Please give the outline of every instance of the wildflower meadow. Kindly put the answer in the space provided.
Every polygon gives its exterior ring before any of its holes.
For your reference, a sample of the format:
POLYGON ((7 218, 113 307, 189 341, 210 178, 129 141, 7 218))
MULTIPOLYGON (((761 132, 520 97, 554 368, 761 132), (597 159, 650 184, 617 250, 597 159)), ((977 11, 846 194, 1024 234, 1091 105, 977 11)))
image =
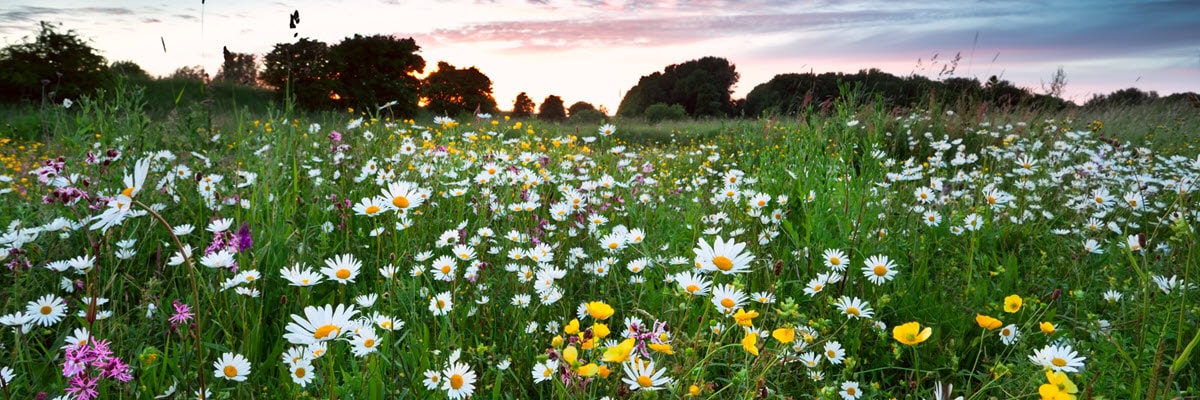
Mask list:
POLYGON ((1189 132, 1120 136, 1100 120, 982 108, 885 109, 852 99, 778 118, 704 121, 676 126, 619 120, 573 127, 486 114, 413 120, 392 117, 387 108, 308 116, 287 109, 208 116, 209 124, 186 118, 148 119, 134 94, 67 101, 45 113, 57 128, 44 138, 0 138, 0 288, 0 399, 378 399, 382 398, 611 399, 1155 399, 1199 396, 1194 347, 1200 339, 1195 284, 1200 266, 1196 233, 1200 158, 1189 132))

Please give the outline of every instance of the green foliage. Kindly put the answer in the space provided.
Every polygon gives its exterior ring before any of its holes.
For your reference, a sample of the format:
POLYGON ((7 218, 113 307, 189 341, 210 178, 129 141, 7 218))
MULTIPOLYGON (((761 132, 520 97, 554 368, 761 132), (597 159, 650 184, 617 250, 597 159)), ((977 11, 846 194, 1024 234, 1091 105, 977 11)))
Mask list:
POLYGON ((28 101, 47 103, 55 103, 67 98, 76 99, 110 83, 111 76, 104 58, 84 39, 73 30, 59 32, 60 26, 43 21, 34 40, 8 46, 0 50, 0 100, 5 102, 28 101))
POLYGON ((531 98, 524 92, 520 92, 513 101, 512 117, 517 118, 527 118, 531 116, 535 109, 535 105, 531 98))
POLYGON ((683 107, 688 116, 726 116, 735 114, 734 102, 731 97, 732 87, 740 79, 735 66, 726 59, 711 56, 667 66, 664 71, 641 77, 637 85, 630 89, 622 100, 616 115, 624 117, 634 117, 643 115, 649 106, 656 103, 677 104, 683 107))
POLYGON ((574 117, 578 113, 583 111, 588 110, 598 111, 592 104, 584 101, 578 101, 567 108, 567 115, 570 117, 574 117))
POLYGON ((291 96, 295 103, 305 109, 316 110, 331 108, 334 104, 330 98, 336 83, 330 78, 328 67, 329 46, 323 42, 301 37, 296 43, 277 43, 271 51, 264 56, 261 78, 264 83, 274 88, 280 96, 291 96))
POLYGON ((646 108, 642 118, 653 123, 657 122, 682 120, 687 118, 688 116, 683 106, 676 104, 669 105, 662 103, 655 103, 646 108))
POLYGON ((457 68, 447 62, 439 61, 437 70, 429 74, 422 83, 420 90, 421 96, 427 100, 426 109, 440 115, 450 115, 462 112, 472 112, 477 109, 483 113, 498 113, 497 105, 492 93, 492 83, 490 79, 474 66, 467 68, 457 68))
POLYGON ((227 47, 223 47, 223 63, 215 78, 216 81, 235 83, 248 86, 256 86, 258 83, 258 67, 255 54, 230 52, 227 47))
POLYGON ((545 121, 561 122, 566 120, 566 112, 563 100, 558 95, 548 95, 539 107, 538 119, 545 121))
POLYGON ((593 125, 601 123, 605 120, 606 116, 598 110, 594 109, 584 109, 569 113, 568 123, 582 125, 593 125))
POLYGON ((329 76, 336 84, 333 89, 336 94, 335 104, 342 108, 374 109, 392 101, 398 102, 390 108, 399 115, 410 116, 417 114, 419 106, 419 79, 412 75, 425 69, 425 61, 417 52, 421 49, 411 37, 403 39, 382 35, 364 36, 356 34, 331 47, 328 53, 329 76))
POLYGON ((110 64, 109 69, 117 78, 124 78, 131 81, 145 82, 154 79, 139 65, 133 61, 123 60, 121 61, 116 61, 110 64))

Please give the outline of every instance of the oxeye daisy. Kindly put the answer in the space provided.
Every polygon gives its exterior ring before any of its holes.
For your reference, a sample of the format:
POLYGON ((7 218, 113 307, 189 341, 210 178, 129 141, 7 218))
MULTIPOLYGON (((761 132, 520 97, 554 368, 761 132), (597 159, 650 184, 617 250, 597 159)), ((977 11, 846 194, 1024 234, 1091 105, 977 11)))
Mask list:
POLYGON ((683 291, 693 296, 704 296, 708 294, 711 286, 711 281, 701 274, 689 271, 679 273, 674 276, 676 282, 683 291))
POLYGON ((443 371, 445 378, 443 382, 442 388, 447 391, 448 398, 456 400, 466 398, 471 396, 475 388, 474 384, 476 380, 476 373, 470 369, 468 365, 459 362, 455 362, 443 371))
POLYGON ((47 294, 35 301, 28 302, 26 314, 29 319, 29 323, 35 323, 42 326, 50 326, 59 322, 66 314, 66 306, 63 299, 51 294, 47 294))
POLYGON ((661 390, 673 381, 670 377, 665 376, 666 368, 656 369, 652 360, 644 360, 635 358, 632 362, 622 363, 622 368, 625 373, 625 377, 621 381, 626 383, 632 391, 644 390, 651 391, 661 390))
POLYGON ((725 284, 716 287, 713 292, 713 296, 711 300, 715 307, 725 315, 732 315, 737 309, 743 307, 747 300, 747 297, 743 292, 729 284, 725 284))
POLYGON ((1084 368, 1084 362, 1087 358, 1081 356, 1068 345, 1064 345, 1060 346, 1051 344, 1036 351, 1028 358, 1034 363, 1050 369, 1056 372, 1078 372, 1080 368, 1084 368))
POLYGON ((350 341, 353 346, 352 348, 352 352, 355 356, 362 357, 368 354, 375 352, 380 341, 379 337, 374 330, 368 327, 360 327, 350 341))
POLYGON ((301 264, 297 264, 289 268, 283 268, 280 272, 282 277, 289 281, 289 286, 313 286, 320 283, 324 278, 324 276, 309 268, 301 264))
POLYGON ((384 210, 382 201, 376 197, 370 197, 362 199, 359 203, 354 205, 352 209, 356 215, 362 215, 370 217, 375 217, 381 215, 384 210))
POLYGON ((840 272, 845 270, 848 263, 848 259, 842 251, 837 249, 826 249, 824 252, 822 257, 825 265, 829 268, 840 272))
POLYGON ((844 400, 855 400, 862 396, 862 392, 860 388, 858 383, 854 381, 845 381, 841 386, 841 390, 839 393, 844 400))
POLYGON ((325 260, 326 267, 320 270, 332 280, 342 284, 353 282, 359 273, 362 263, 349 254, 344 254, 325 260))
POLYGON ((535 383, 539 383, 547 381, 553 378, 556 368, 556 366, 554 362, 548 360, 543 362, 535 364, 535 365, 531 373, 535 383))
POLYGON ((701 238, 698 242, 698 247, 694 249, 696 267, 706 271, 714 271, 728 275, 747 272, 750 264, 756 257, 745 252, 746 243, 736 243, 734 239, 724 241, 719 235, 711 246, 701 238))
POLYGON ((845 356, 845 352, 839 342, 835 341, 831 341, 826 343, 823 350, 823 355, 833 364, 841 364, 845 356))
POLYGON ((290 375, 293 382, 301 386, 302 388, 307 386, 307 384, 311 383, 314 377, 312 369, 311 361, 305 359, 301 359, 290 365, 290 375))
POLYGON ((855 319, 869 319, 873 317, 873 312, 868 303, 856 297, 842 296, 844 297, 839 298, 835 304, 848 318, 855 319))
POLYGON ((452 308, 453 304, 450 292, 442 292, 430 299, 429 310, 436 316, 446 315, 452 308))
POLYGON ((443 379, 441 375, 438 371, 430 370, 424 371, 424 376, 423 383, 426 389, 431 390, 436 390, 442 385, 443 379))
POLYGON ((862 271, 864 276, 868 278, 873 284, 880 285, 894 278, 897 273, 896 265, 886 256, 880 255, 870 257, 865 261, 865 265, 862 271))
POLYGON ((287 325, 285 339, 294 344, 312 344, 335 339, 352 330, 355 326, 352 320, 358 312, 354 307, 339 304, 335 309, 332 305, 326 305, 321 307, 309 306, 305 308, 303 317, 294 314, 291 316, 292 322, 287 325))
POLYGON ((457 268, 457 263, 454 257, 446 256, 441 256, 433 262, 430 269, 435 279, 443 281, 453 281, 456 275, 455 272, 457 268))
POLYGON ((251 371, 251 365, 245 357, 239 354, 231 353, 224 353, 214 364, 214 377, 240 382, 245 381, 247 376, 251 371))
POLYGON ((1011 345, 1019 339, 1020 335, 1017 325, 1011 324, 1006 326, 999 330, 999 335, 1004 345, 1011 345))
POLYGON ((390 209, 396 210, 398 214, 405 214, 408 210, 417 208, 423 203, 424 198, 421 194, 421 190, 415 183, 404 181, 396 181, 388 184, 388 187, 382 191, 382 199, 385 205, 390 209))

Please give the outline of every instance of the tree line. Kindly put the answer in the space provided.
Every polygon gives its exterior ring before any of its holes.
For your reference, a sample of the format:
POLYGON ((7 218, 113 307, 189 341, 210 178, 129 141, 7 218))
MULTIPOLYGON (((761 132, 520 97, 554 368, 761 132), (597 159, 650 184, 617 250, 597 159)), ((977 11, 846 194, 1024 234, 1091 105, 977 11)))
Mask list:
MULTIPOLYGON (((278 43, 263 57, 222 48, 224 62, 215 77, 210 77, 202 67, 181 67, 167 78, 212 81, 268 88, 306 110, 389 107, 392 113, 411 117, 422 109, 442 116, 466 113, 500 113, 489 76, 474 66, 463 68, 441 60, 425 78, 416 78, 427 66, 414 39, 383 35, 354 35, 332 45, 303 37, 291 43, 278 43)), ((841 96, 854 95, 896 107, 982 102, 1001 107, 1036 107, 1058 109, 1074 105, 1059 98, 1066 80, 1060 68, 1047 92, 1039 94, 993 75, 987 81, 951 76, 936 81, 919 75, 897 76, 873 68, 853 73, 784 73, 754 87, 744 99, 733 99, 731 90, 740 78, 735 65, 726 59, 712 56, 666 66, 662 71, 642 76, 622 99, 615 115, 653 120, 707 117, 750 117, 792 114, 819 107, 841 96)), ((41 22, 36 37, 0 49, 0 101, 11 103, 25 101, 55 102, 65 98, 76 98, 113 85, 117 79, 153 79, 133 61, 118 61, 110 64, 74 30, 62 31, 58 25, 41 22)), ((524 91, 514 98, 510 115, 556 121, 600 122, 607 118, 608 111, 581 100, 567 107, 561 97, 549 94, 538 106, 524 91)), ((1083 107, 1138 104, 1158 100, 1158 94, 1131 88, 1093 97, 1083 107)))

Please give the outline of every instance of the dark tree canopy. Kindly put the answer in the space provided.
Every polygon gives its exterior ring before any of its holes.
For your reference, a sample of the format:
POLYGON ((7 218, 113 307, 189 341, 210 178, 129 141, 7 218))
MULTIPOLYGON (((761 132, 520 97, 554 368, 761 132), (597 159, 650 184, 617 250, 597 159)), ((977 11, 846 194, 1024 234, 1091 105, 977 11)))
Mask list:
POLYGON ((545 121, 553 121, 560 122, 566 120, 566 114, 563 101, 558 95, 548 95, 539 108, 538 118, 545 121))
POLYGON ((477 109, 481 112, 488 113, 498 113, 497 105, 492 93, 492 83, 490 79, 475 67, 465 68, 457 68, 444 61, 439 61, 438 69, 425 78, 420 91, 422 96, 426 101, 426 109, 442 115, 453 115, 463 112, 472 112, 477 109))
POLYGON ((116 76, 122 77, 133 80, 146 81, 152 79, 148 72, 147 72, 138 64, 132 61, 123 60, 111 63, 109 67, 110 71, 116 76))
POLYGON ((329 77, 328 60, 329 46, 323 42, 302 38, 294 43, 277 43, 263 59, 263 71, 260 77, 264 83, 275 88, 279 93, 294 96, 297 104, 307 109, 318 109, 332 106, 333 81, 329 77))
POLYGON ((383 35, 363 36, 356 34, 331 47, 328 54, 329 75, 336 83, 334 90, 335 103, 340 107, 374 108, 392 101, 399 102, 391 108, 401 115, 415 115, 419 108, 419 88, 420 80, 412 75, 425 69, 425 61, 417 52, 421 49, 412 38, 401 39, 383 35))
POLYGON ((618 109, 618 116, 641 116, 650 105, 657 103, 681 105, 690 116, 721 116, 734 114, 735 109, 731 95, 733 85, 740 79, 734 65, 724 58, 712 57, 706 57, 668 66, 662 72, 656 72, 640 78, 638 84, 631 88, 622 100, 618 109))
POLYGON ((177 68, 169 77, 170 79, 196 80, 204 82, 208 81, 209 76, 202 65, 198 65, 194 66, 186 66, 177 68))
POLYGON ((223 47, 223 54, 224 60, 222 65, 215 78, 216 81, 233 83, 250 86, 257 86, 258 76, 258 67, 255 55, 247 53, 238 53, 229 51, 227 47, 223 47))
POLYGON ((595 106, 590 103, 583 101, 578 101, 567 108, 568 116, 572 117, 583 111, 588 110, 600 112, 596 110, 595 106))
POLYGON ((513 103, 512 117, 519 118, 526 118, 531 116, 535 109, 535 105, 531 98, 524 92, 520 92, 516 97, 513 103))
POLYGON ((42 99, 43 93, 49 102, 64 98, 77 98, 81 95, 87 95, 109 83, 111 76, 104 58, 87 42, 74 31, 60 32, 57 25, 41 21, 37 35, 33 40, 0 49, 0 99, 11 101, 31 99, 42 99))

